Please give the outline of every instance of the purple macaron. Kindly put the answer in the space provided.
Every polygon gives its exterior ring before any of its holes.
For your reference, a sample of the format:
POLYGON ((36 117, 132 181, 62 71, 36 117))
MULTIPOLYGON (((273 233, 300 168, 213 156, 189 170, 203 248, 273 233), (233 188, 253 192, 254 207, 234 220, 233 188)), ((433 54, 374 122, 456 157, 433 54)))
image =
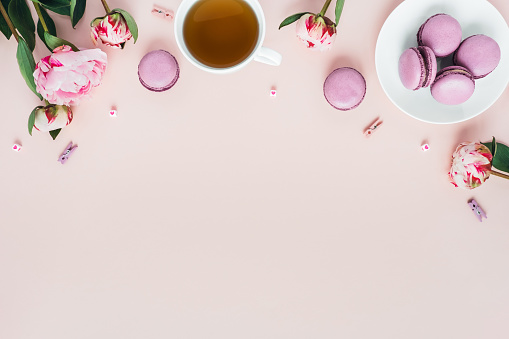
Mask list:
POLYGON ((473 76, 466 68, 459 66, 450 66, 444 68, 438 73, 434 82, 431 86, 431 93, 434 99, 443 104, 448 105, 456 105, 464 103, 471 97, 474 92, 475 86, 475 82, 473 76))
POLYGON ((138 74, 141 84, 149 90, 159 92, 170 89, 178 80, 180 71, 178 63, 174 56, 168 52, 163 50, 155 50, 146 54, 141 60, 138 66, 138 74))
POLYGON ((360 105, 364 98, 366 91, 366 82, 363 76, 355 69, 348 67, 343 67, 334 70, 333 72, 329 74, 324 83, 323 90, 325 98, 330 105, 339 110, 345 111, 353 109, 360 105))
POLYGON ((412 47, 404 51, 400 57, 398 67, 400 79, 405 88, 413 90, 417 90, 431 85, 435 79, 437 71, 437 63, 435 55, 429 47, 425 46, 420 46, 416 48, 412 47))
POLYGON ((459 22, 451 16, 440 12, 439 14, 433 15, 422 24, 417 34, 417 41, 419 46, 427 46, 431 48, 437 57, 444 57, 454 52, 460 44, 462 39, 462 31, 459 22))
POLYGON ((494 70, 499 64, 501 57, 501 51, 497 42, 493 39, 485 35, 479 34, 478 35, 474 35, 467 38, 461 43, 454 55, 454 63, 466 68, 471 72, 475 79, 483 78, 494 70))

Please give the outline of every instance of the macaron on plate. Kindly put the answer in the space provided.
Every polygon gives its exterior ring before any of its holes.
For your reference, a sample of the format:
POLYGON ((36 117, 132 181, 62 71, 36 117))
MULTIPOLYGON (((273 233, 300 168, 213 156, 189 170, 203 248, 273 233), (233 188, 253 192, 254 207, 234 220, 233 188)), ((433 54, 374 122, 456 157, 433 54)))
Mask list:
POLYGON ((379 34, 375 54, 375 60, 378 77, 383 89, 391 101, 404 112, 414 118, 426 122, 440 124, 458 123, 473 118, 488 109, 503 93, 509 82, 509 28, 503 17, 494 6, 485 0, 404 0, 387 18, 379 34), (485 35, 498 43, 499 51, 494 47, 493 55, 500 53, 500 60, 495 69, 488 58, 468 58, 464 55, 472 56, 473 48, 482 45, 484 51, 495 45, 485 35), (452 19, 438 13, 443 13, 454 18, 461 26, 461 41, 457 33, 445 38, 447 43, 442 44, 443 40, 433 40, 433 37, 440 36, 440 27, 437 34, 433 29, 442 25, 450 27, 446 32, 453 32, 456 24, 452 19), (427 58, 431 53, 423 46, 430 47, 438 59, 438 64, 433 66, 433 58, 427 58), (451 86, 455 87, 454 95, 448 95, 447 91, 451 86), (460 47, 449 50, 448 46, 459 44, 460 47), (455 96, 459 103, 448 100, 455 96), (467 49, 470 53, 461 53, 467 49), (456 58, 456 66, 448 67, 453 65, 456 58))

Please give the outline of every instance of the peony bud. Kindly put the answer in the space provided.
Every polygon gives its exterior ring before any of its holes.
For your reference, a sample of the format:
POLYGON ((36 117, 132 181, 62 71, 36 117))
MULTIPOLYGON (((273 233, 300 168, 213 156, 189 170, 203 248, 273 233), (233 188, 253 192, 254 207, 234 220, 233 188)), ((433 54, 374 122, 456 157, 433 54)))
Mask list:
POLYGON ((309 48, 325 51, 330 49, 336 37, 336 25, 328 18, 323 16, 311 14, 308 13, 300 17, 296 24, 297 37, 309 48))
POLYGON ((73 118, 73 114, 71 108, 67 106, 61 105, 49 105, 45 107, 40 108, 35 111, 35 121, 34 126, 37 130, 45 132, 54 130, 62 128, 70 124, 73 118))
POLYGON ((489 149, 481 143, 461 143, 457 148, 452 157, 452 166, 449 175, 452 185, 466 189, 472 189, 481 185, 489 178, 492 166, 491 163, 493 157, 489 149))
POLYGON ((99 39, 104 44, 116 48, 122 48, 126 42, 132 38, 132 35, 125 19, 120 13, 115 12, 102 18, 98 18, 92 21, 91 26, 91 38, 96 46, 99 39))

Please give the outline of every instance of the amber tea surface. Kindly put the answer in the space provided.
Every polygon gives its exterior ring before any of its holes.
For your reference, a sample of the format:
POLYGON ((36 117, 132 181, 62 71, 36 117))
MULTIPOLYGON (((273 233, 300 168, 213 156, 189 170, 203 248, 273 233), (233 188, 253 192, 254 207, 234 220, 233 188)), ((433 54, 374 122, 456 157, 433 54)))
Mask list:
POLYGON ((205 65, 216 68, 226 68, 234 66, 240 63, 250 55, 256 46, 258 40, 259 30, 258 20, 254 11, 249 4, 241 0, 200 0, 190 8, 184 20, 183 29, 183 38, 190 53, 200 62, 205 65))

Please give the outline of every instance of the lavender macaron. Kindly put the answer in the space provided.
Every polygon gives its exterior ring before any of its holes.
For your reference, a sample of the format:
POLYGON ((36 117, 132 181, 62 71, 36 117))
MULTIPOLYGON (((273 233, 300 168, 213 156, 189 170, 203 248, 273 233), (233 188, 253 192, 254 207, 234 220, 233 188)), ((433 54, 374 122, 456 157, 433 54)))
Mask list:
POLYGON ((141 60, 138 66, 138 74, 141 84, 149 90, 159 92, 170 89, 178 80, 180 71, 178 63, 174 56, 165 50, 155 50, 146 54, 141 60))
POLYGON ((454 63, 466 68, 471 72, 475 79, 483 78, 493 71, 499 64, 501 57, 501 51, 497 42, 493 38, 481 34, 474 35, 467 38, 461 43, 454 55, 454 63))
POLYGON ((404 51, 400 57, 398 67, 400 79, 405 88, 413 90, 417 90, 421 88, 428 87, 434 82, 437 71, 437 63, 435 55, 430 47, 424 46, 410 48, 404 51))
POLYGON ((342 67, 335 70, 329 74, 324 83, 323 89, 325 98, 330 105, 339 110, 346 111, 353 109, 360 105, 365 96, 366 90, 366 82, 363 76, 355 69, 348 67, 342 67))
POLYGON ((466 68, 459 66, 450 66, 444 68, 438 73, 434 82, 431 86, 431 93, 434 99, 443 104, 448 105, 456 105, 464 103, 471 97, 474 92, 475 86, 475 82, 473 76, 466 68))
POLYGON ((427 46, 431 48, 437 57, 444 57, 454 52, 460 44, 462 39, 462 32, 461 27, 458 21, 450 15, 442 13, 433 15, 422 24, 417 34, 417 41, 419 46, 427 46))

